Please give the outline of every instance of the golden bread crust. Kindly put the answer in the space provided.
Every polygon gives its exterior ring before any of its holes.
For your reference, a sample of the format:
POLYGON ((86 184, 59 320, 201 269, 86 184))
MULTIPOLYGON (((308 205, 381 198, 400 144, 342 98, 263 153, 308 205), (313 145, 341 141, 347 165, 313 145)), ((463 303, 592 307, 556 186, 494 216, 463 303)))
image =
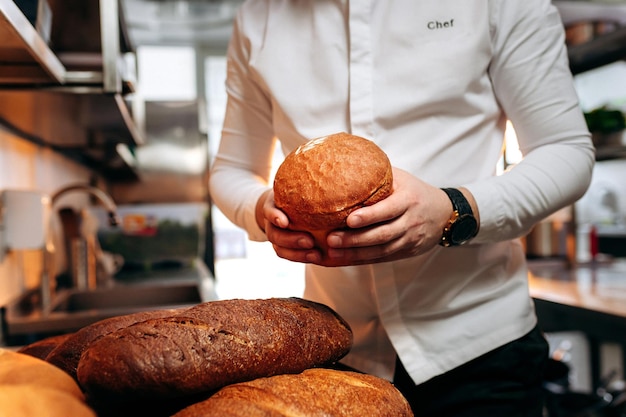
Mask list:
POLYGON ((391 164, 387 156, 374 142, 361 137, 342 132, 309 141, 292 152, 287 156, 277 171, 274 182, 274 196, 276 206, 287 214, 294 230, 330 230, 342 228, 349 213, 360 207, 373 204, 385 198, 391 193, 393 180, 391 164))
POLYGON ((285 374, 227 386, 208 399, 190 406, 177 413, 173 417, 192 417, 196 416, 211 417, 297 417, 320 416, 351 417, 381 417, 385 416, 404 417, 412 417, 413 414, 407 401, 391 383, 375 376, 348 371, 311 368, 299 374, 285 374))
POLYGON ((27 354, 16 352, 6 349, 0 348, 0 385, 7 386, 30 385, 57 390, 65 393, 74 397, 78 400, 84 400, 84 395, 75 380, 69 375, 62 370, 51 364, 43 360, 27 354))
POLYGON ((36 384, 4 385, 0 384, 0 416, 23 417, 43 416, 50 417, 96 417, 96 413, 87 405, 83 401, 68 393, 61 390, 41 386, 36 384))

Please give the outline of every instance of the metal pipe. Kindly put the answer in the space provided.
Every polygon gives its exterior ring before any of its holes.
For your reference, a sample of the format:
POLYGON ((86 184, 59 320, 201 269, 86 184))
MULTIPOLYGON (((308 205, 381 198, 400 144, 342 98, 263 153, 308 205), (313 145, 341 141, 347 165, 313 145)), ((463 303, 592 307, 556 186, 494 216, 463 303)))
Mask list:
MULTIPOLYGON (((103 205, 107 212, 109 224, 112 226, 116 226, 120 224, 117 212, 117 206, 111 197, 102 190, 96 187, 85 184, 78 183, 65 186, 59 189, 50 196, 50 208, 51 212, 55 204, 60 198, 69 193, 76 192, 84 192, 98 199, 101 204, 103 205)), ((49 222, 46 228, 46 240, 43 259, 43 270, 41 284, 41 293, 42 311, 44 315, 50 312, 52 305, 52 297, 53 291, 52 286, 54 281, 53 277, 54 273, 53 268, 54 264, 53 259, 55 251, 55 247, 49 222)))

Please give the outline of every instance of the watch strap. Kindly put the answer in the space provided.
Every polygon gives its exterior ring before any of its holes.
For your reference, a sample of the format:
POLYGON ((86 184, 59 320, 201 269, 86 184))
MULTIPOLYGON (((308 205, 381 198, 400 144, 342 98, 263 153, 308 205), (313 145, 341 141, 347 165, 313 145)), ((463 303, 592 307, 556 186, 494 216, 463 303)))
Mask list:
POLYGON ((458 215, 461 216, 467 214, 473 215, 472 209, 469 203, 461 191, 455 188, 441 188, 447 194, 451 201, 453 206, 453 210, 458 212, 458 215))
POLYGON ((455 224, 460 218, 472 218, 474 217, 472 208, 467 200, 460 190, 453 188, 441 188, 448 196, 453 206, 453 210, 450 218, 444 228, 440 241, 440 245, 446 247, 455 246, 464 242, 455 242, 453 236, 455 224))

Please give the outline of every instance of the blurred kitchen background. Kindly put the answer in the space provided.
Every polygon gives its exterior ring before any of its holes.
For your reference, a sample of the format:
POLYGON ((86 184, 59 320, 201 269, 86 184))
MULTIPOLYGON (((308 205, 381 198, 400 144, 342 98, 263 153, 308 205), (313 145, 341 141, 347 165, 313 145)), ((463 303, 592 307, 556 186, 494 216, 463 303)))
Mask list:
MULTIPOLYGON (((0 0, 0 277, 0 307, 40 286, 48 268, 54 270, 47 279, 75 279, 73 270, 81 252, 68 242, 68 237, 78 235, 90 242, 99 255, 97 267, 114 280, 136 271, 174 270, 200 264, 207 269, 219 298, 246 298, 301 295, 303 266, 277 259, 269 244, 249 242, 244 232, 228 222, 211 204, 207 188, 208 170, 219 143, 224 104, 225 55, 233 17, 242 0, 0 0), (111 199, 119 224, 110 226, 111 199)), ((530 260, 540 265, 557 264, 566 269, 605 262, 620 266, 626 259, 626 140, 624 136, 626 103, 626 1, 556 1, 565 24, 572 72, 598 151, 592 186, 583 199, 542 222, 523 240, 530 260)), ((576 386, 586 389, 592 384, 587 358, 589 349, 584 337, 575 332, 554 334, 554 346, 568 346, 568 354, 578 357, 576 386)), ((498 168, 501 172, 520 160, 513 129, 508 130, 506 151, 498 168)), ((624 356, 618 345, 606 344, 605 367, 622 369, 624 356)), ((626 266, 621 280, 614 282, 616 294, 626 297, 626 266)))
MULTIPOLYGON (((234 14, 241 1, 162 1, 138 0, 4 1, 0 3, 4 18, 0 32, 3 43, 12 25, 19 31, 25 19, 14 20, 16 11, 22 11, 34 27, 19 36, 29 37, 36 32, 40 39, 0 47, 0 161, 3 173, 0 177, 0 189, 36 191, 48 196, 67 184, 79 182, 98 187, 107 192, 123 212, 146 221, 158 210, 162 219, 179 211, 196 211, 193 222, 200 227, 196 253, 186 254, 192 257, 199 255, 216 278, 221 296, 261 296, 265 294, 299 295, 303 284, 297 278, 302 267, 277 260, 267 245, 248 242, 244 233, 232 225, 210 204, 207 189, 208 167, 218 145, 225 102, 225 54, 234 14), (33 54, 32 63, 25 66, 24 54, 33 54)), ((0 265, 0 305, 19 294, 25 288, 38 285, 40 255, 38 247, 16 251, 8 241, 0 265)), ((50 229, 61 235, 63 228, 55 212, 68 205, 78 211, 88 205, 97 218, 101 235, 110 231, 102 216, 105 209, 87 193, 78 191, 63 196, 50 210, 50 229)), ((167 246, 141 262, 180 262, 180 253, 167 259, 167 246)), ((67 256, 57 251, 57 274, 69 269, 67 256)), ((136 261, 126 252, 124 268, 132 268, 136 261)), ((119 252, 119 248, 105 241, 102 250, 119 252)), ((130 239, 138 238, 125 229, 122 234, 130 239)))

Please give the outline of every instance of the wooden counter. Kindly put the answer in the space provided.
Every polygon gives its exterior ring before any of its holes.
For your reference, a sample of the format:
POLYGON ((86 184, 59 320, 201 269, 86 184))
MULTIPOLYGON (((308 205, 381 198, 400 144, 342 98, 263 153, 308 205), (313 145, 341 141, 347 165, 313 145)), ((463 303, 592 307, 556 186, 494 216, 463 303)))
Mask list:
POLYGON ((536 263, 530 262, 529 266, 530 270, 529 279, 531 295, 535 298, 568 305, 574 307, 582 308, 622 317, 626 320, 626 262, 622 260, 609 263, 590 264, 569 268, 563 263, 536 263))
POLYGON ((600 345, 605 342, 619 343, 622 347, 622 361, 625 366, 623 371, 626 376, 626 260, 580 265, 568 268, 565 263, 553 262, 529 262, 529 277, 530 293, 534 300, 541 327, 545 332, 572 331, 580 331, 586 335, 589 343, 591 357, 592 381, 595 388, 600 380, 600 345))

